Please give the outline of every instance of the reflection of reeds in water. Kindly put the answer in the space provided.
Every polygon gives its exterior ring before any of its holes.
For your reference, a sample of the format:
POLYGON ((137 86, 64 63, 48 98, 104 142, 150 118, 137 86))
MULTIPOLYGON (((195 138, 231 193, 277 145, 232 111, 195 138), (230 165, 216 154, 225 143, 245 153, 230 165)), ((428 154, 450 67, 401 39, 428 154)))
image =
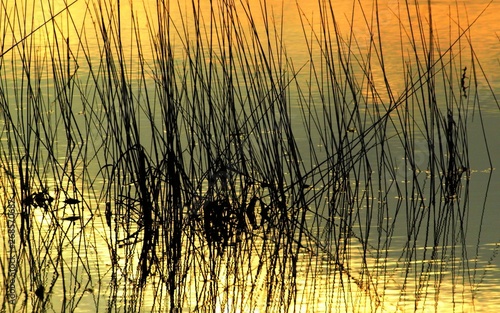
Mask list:
MULTIPOLYGON (((183 309, 206 312, 260 309, 264 311, 335 311, 344 306, 350 312, 366 306, 375 311, 404 305, 409 293, 414 309, 438 299, 443 276, 433 274, 451 271, 453 283, 469 275, 465 244, 468 210, 469 169, 467 125, 476 74, 461 63, 467 32, 462 32, 443 53, 422 19, 410 20, 411 29, 400 28, 415 50, 409 54, 401 47, 401 56, 405 63, 404 89, 397 95, 386 72, 382 39, 370 41, 367 52, 355 53, 355 32, 342 36, 330 3, 321 4, 321 29, 312 31, 306 42, 310 61, 298 70, 287 54, 281 35, 285 26, 273 24, 266 6, 256 13, 247 6, 222 3, 205 12, 196 4, 180 25, 172 22, 169 4, 160 2, 155 15, 148 20, 149 34, 141 34, 136 19, 130 20, 133 40, 126 42, 119 8, 102 3, 86 7, 94 17, 100 57, 85 47, 86 34, 77 35, 83 57, 71 48, 69 40, 57 39, 49 49, 50 66, 34 54, 31 35, 25 37, 4 53, 13 58, 14 80, 2 79, 2 156, 4 201, 14 196, 18 204, 18 306, 43 311, 58 305, 64 310, 72 310, 85 302, 110 311, 148 309, 173 312, 183 309), (404 243, 395 250, 394 235, 404 230, 404 243), (266 33, 258 32, 256 18, 262 16, 266 33), (146 48, 152 50, 154 64, 144 58, 146 48), (90 264, 91 254, 108 264, 90 264), (96 247, 105 241, 109 257, 96 247), (397 288, 400 296, 389 298, 390 288, 397 288), (51 86, 41 86, 46 74, 52 81, 51 86), (17 85, 13 95, 3 86, 17 85), (381 86, 373 77, 382 74, 381 86), (90 74, 78 76, 83 67, 90 74), (394 164, 403 155, 404 163, 394 164), (308 81, 300 78, 308 71, 308 81)), ((465 287, 452 294, 472 301, 465 287)), ((381 38, 377 24, 369 27, 371 34, 381 38)), ((60 38, 60 29, 46 37, 60 38)), ((9 16, 0 21, 6 30, 9 16)), ((305 35, 309 22, 302 20, 305 35)))

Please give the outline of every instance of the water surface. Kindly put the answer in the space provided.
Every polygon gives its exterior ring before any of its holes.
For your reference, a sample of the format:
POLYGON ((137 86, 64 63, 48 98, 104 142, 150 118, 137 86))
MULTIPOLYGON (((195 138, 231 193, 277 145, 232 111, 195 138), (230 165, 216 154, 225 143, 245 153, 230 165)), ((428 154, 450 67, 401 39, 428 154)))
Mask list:
POLYGON ((493 28, 500 3, 440 1, 420 5, 380 0, 377 9, 371 0, 318 5, 315 1, 231 3, 201 4, 171 3, 167 15, 157 15, 163 4, 145 2, 100 4, 92 2, 4 3, 0 21, 4 41, 1 60, 2 194, 1 245, 2 280, 6 286, 15 278, 15 296, 3 289, 4 310, 127 311, 313 312, 471 312, 496 309, 500 303, 500 277, 498 253, 500 234, 496 225, 499 182, 497 171, 499 109, 498 105, 500 42, 493 28), (232 233, 224 244, 208 242, 203 216, 209 202, 224 196, 232 199, 229 221, 223 223, 232 233), (244 229, 236 225, 239 209, 249 205, 252 195, 262 201, 255 229, 249 215, 244 229), (144 250, 148 236, 145 209, 149 204, 153 209, 150 229, 158 235, 154 252, 144 250), (268 183, 282 181, 286 195, 277 196, 268 183), (143 261, 151 272, 142 286, 143 261), (273 211, 266 221, 262 212, 267 204, 273 211), (171 172, 184 169, 179 183, 171 172), (431 108, 440 117, 430 124, 431 108), (173 204, 179 189, 182 204, 173 204), (456 140, 457 150, 450 149, 452 139, 456 140))

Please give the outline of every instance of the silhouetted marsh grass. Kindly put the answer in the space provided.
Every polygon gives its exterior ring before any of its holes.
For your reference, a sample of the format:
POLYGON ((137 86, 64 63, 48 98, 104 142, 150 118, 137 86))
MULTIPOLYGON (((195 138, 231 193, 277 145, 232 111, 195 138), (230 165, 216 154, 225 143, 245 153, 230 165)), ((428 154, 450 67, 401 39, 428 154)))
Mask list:
MULTIPOLYGON (((160 1, 147 17, 147 34, 143 32, 133 6, 128 13, 118 4, 105 2, 87 3, 84 9, 93 23, 97 49, 89 49, 90 29, 75 24, 70 4, 45 18, 39 26, 21 30, 26 34, 2 51, 0 69, 6 74, 6 57, 11 58, 12 77, 2 78, 0 92, 4 121, 1 135, 4 203, 12 196, 18 205, 18 307, 40 312, 58 307, 69 312, 86 303, 106 311, 269 311, 381 311, 410 305, 416 311, 428 301, 437 309, 441 290, 447 289, 444 277, 448 271, 460 286, 450 292, 453 299, 473 303, 466 280, 471 274, 466 239, 469 212, 468 193, 470 171, 468 125, 471 108, 479 110, 476 65, 467 27, 457 26, 458 35, 445 44, 438 42, 433 28, 431 7, 427 9, 427 20, 406 1, 400 8, 402 84, 393 84, 384 57, 386 53, 376 5, 363 13, 370 36, 367 47, 359 46, 354 23, 344 36, 331 1, 320 2, 320 29, 301 16, 308 58, 304 64, 293 63, 285 44, 285 24, 274 22, 278 13, 263 1, 257 10, 248 3, 216 2, 207 11, 200 2, 192 1, 187 12, 178 4, 160 1), (49 54, 36 54, 34 35, 44 29, 49 54), (60 15, 66 20, 67 30, 58 26, 60 15), (106 263, 94 266, 91 256, 106 263), (388 291, 397 288, 396 297, 388 291)), ((16 20, 4 6, 1 23, 4 37, 16 20)))

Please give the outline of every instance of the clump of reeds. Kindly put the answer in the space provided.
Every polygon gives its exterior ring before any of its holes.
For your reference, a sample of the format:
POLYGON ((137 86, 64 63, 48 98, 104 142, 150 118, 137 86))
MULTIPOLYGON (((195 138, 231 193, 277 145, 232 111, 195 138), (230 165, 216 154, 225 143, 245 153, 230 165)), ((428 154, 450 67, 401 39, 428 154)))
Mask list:
MULTIPOLYGON (((207 5, 192 0, 187 11, 170 2, 158 1, 146 18, 148 33, 144 33, 133 4, 128 10, 112 2, 87 3, 85 11, 95 28, 79 28, 68 3, 59 12, 52 9, 39 27, 15 29, 17 17, 1 14, 0 27, 16 35, 9 47, 1 52, 0 70, 7 74, 5 57, 10 57, 10 77, 1 80, 0 91, 3 118, 1 166, 6 174, 2 181, 5 199, 15 198, 18 204, 18 269, 19 305, 41 312, 57 305, 68 311, 90 302, 96 309, 136 311, 257 311, 355 311, 366 308, 376 311, 409 304, 403 298, 410 293, 414 309, 431 300, 437 306, 443 276, 428 277, 435 272, 445 273, 451 266, 454 282, 469 275, 465 245, 469 206, 467 199, 470 171, 468 127, 469 100, 474 98, 474 67, 464 60, 469 33, 458 25, 458 35, 445 44, 438 42, 432 22, 432 7, 426 8, 429 24, 419 15, 423 12, 406 2, 397 11, 401 36, 402 84, 396 84, 386 64, 386 52, 378 5, 362 8, 369 44, 360 46, 354 24, 346 31, 340 28, 333 2, 319 2, 320 28, 302 18, 307 59, 303 64, 290 59, 285 42, 285 24, 273 20, 279 13, 262 1, 258 9, 246 2, 219 1, 207 5), (48 54, 36 55, 35 36, 43 32, 48 54), (389 298, 388 288, 399 287, 400 296, 389 298), (92 49, 89 37, 99 38, 92 49), (324 298, 324 308, 314 300, 324 298), (100 263, 91 265, 91 254, 100 263)), ((465 299, 465 288, 452 295, 465 299)))

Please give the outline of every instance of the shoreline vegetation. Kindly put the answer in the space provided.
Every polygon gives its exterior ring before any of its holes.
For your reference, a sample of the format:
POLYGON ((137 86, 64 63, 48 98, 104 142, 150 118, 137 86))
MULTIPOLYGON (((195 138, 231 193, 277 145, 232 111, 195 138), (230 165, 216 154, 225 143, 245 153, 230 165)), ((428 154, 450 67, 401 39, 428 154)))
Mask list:
MULTIPOLYGON (((491 181, 495 166, 483 118, 481 98, 492 97, 498 110, 495 93, 474 51, 470 30, 482 13, 467 22, 450 18, 448 42, 434 29, 432 5, 400 1, 391 13, 399 20, 400 47, 386 45, 378 4, 357 8, 364 23, 342 28, 333 2, 320 0, 314 20, 298 5, 306 62, 294 61, 285 42, 284 4, 272 7, 263 1, 251 6, 245 1, 214 1, 209 10, 199 2, 158 1, 151 8, 140 2, 88 1, 63 2, 62 8, 25 1, 6 2, 0 7, 0 149, 2 215, 8 215, 8 240, 4 239, 1 253, 3 311, 72 311, 83 309, 113 312, 317 312, 474 311, 481 293, 487 292, 482 283, 498 253, 498 243, 489 254, 489 264, 479 263, 482 219, 473 228, 470 215, 485 216, 486 203, 471 203, 469 191, 477 168, 470 147, 473 140, 491 181), (400 56, 402 68, 395 72, 388 68, 387 51, 400 56), (471 137, 470 127, 480 128, 481 138, 471 137), (488 86, 489 96, 480 95, 479 85, 488 86), (84 2, 83 10, 72 10, 84 2)), ((482 198, 487 199, 489 180, 482 198)), ((458 5, 449 12, 458 15, 458 5)))

